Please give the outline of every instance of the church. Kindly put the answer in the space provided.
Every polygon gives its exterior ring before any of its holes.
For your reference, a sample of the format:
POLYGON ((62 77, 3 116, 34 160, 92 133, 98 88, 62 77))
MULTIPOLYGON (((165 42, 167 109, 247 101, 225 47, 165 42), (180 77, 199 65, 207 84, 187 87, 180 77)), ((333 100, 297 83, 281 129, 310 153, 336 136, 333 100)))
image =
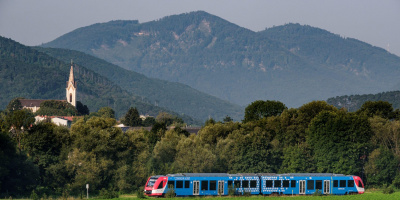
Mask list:
MULTIPOLYGON (((67 82, 66 87, 66 100, 56 100, 59 101, 66 101, 75 107, 77 107, 76 106, 77 85, 74 79, 73 66, 72 60, 71 62, 71 66, 70 70, 69 79, 67 82)), ((19 99, 20 102, 23 109, 28 109, 32 111, 34 113, 40 109, 40 104, 45 101, 48 101, 48 99, 44 100, 36 99, 19 99)))

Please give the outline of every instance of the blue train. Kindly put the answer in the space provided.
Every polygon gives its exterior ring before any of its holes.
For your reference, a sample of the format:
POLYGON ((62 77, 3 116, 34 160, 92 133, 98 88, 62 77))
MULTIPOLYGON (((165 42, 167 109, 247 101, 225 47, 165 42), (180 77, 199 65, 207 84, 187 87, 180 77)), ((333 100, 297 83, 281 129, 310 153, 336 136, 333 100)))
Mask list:
POLYGON ((353 194, 360 194, 364 193, 364 185, 360 177, 351 175, 336 174, 328 173, 293 173, 285 174, 263 173, 256 174, 252 173, 240 173, 236 174, 218 173, 183 173, 179 174, 174 174, 151 176, 146 183, 144 192, 148 196, 153 196, 157 197, 164 196, 169 190, 173 190, 176 196, 219 195, 228 195, 230 191, 236 194, 269 195, 273 194, 280 195, 309 195, 318 191, 324 194, 334 194, 338 195, 353 194))

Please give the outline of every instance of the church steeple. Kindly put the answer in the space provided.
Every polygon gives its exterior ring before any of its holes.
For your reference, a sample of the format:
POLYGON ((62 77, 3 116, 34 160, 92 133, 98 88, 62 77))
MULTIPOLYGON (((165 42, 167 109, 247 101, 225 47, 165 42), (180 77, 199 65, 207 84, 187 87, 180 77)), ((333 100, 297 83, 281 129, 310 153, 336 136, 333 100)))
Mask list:
POLYGON ((69 82, 72 82, 74 84, 73 68, 73 62, 71 58, 71 65, 69 78, 69 82))
POLYGON ((70 70, 69 79, 67 82, 66 94, 67 102, 71 104, 76 107, 76 83, 74 79, 73 70, 73 62, 71 59, 71 66, 70 70))

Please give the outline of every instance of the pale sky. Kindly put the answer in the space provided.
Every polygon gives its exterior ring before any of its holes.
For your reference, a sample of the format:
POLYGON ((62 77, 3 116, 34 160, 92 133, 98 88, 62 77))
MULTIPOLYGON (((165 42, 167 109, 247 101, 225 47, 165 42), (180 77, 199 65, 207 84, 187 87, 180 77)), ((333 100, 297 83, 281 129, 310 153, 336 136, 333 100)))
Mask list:
POLYGON ((0 35, 14 40, 26 45, 39 45, 50 41, 77 28, 101 22, 107 22, 113 20, 137 20, 141 23, 158 19, 170 15, 202 10, 254 31, 260 31, 270 27, 282 25, 289 23, 298 23, 324 29, 342 36, 354 38, 385 49, 400 56, 400 0, 145 0, 139 1, 131 0, 8 0, 0 0, 0 35))

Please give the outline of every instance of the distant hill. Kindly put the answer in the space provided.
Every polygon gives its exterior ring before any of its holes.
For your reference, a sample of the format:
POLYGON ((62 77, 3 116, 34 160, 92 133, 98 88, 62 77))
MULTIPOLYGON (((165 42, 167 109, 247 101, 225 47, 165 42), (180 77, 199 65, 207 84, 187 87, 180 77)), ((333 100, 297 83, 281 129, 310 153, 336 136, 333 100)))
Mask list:
POLYGON ((72 58, 73 58, 74 63, 85 67, 107 78, 118 85, 123 89, 133 94, 140 96, 143 100, 174 111, 181 114, 185 114, 204 121, 210 117, 212 117, 217 120, 221 120, 227 115, 235 120, 239 120, 243 119, 244 112, 244 108, 239 106, 217 98, 194 89, 180 83, 166 81, 158 79, 150 78, 136 72, 124 69, 120 67, 90 55, 77 51, 64 49, 46 48, 36 48, 36 49, 60 60, 67 62, 72 58))
POLYGON ((143 23, 136 21, 113 21, 80 28, 66 34, 42 46, 49 47, 66 48, 80 51, 93 55, 130 70, 142 73, 147 76, 186 84, 196 89, 243 106, 259 99, 280 100, 289 107, 297 107, 313 100, 322 100, 334 96, 350 94, 362 94, 396 90, 400 84, 397 78, 400 74, 400 58, 381 49, 355 39, 341 37, 321 29, 297 24, 288 24, 267 29, 263 31, 256 32, 240 27, 225 20, 201 11, 165 17, 159 20, 143 23))
POLYGON ((327 99, 327 103, 333 105, 338 108, 345 108, 349 111, 354 112, 352 111, 356 111, 367 101, 386 101, 392 104, 393 108, 396 109, 400 109, 400 91, 393 91, 389 92, 386 92, 375 94, 358 95, 342 96, 335 97, 327 99))
MULTIPOLYGON (((58 60, 46 54, 20 44, 10 39, 0 37, 0 98, 0 108, 5 108, 11 99, 18 97, 22 97, 34 99, 65 99, 65 90, 66 84, 69 74, 70 64, 58 60)), ((92 112, 96 111, 101 107, 109 106, 115 110, 117 116, 119 117, 126 113, 130 106, 137 107, 142 114, 147 114, 155 116, 161 111, 175 113, 164 108, 158 107, 144 101, 139 97, 133 95, 106 78, 80 65, 74 65, 74 75, 77 82, 77 86, 78 90, 77 99, 88 106, 92 112)), ((181 117, 188 123, 199 123, 186 115, 181 117)))

